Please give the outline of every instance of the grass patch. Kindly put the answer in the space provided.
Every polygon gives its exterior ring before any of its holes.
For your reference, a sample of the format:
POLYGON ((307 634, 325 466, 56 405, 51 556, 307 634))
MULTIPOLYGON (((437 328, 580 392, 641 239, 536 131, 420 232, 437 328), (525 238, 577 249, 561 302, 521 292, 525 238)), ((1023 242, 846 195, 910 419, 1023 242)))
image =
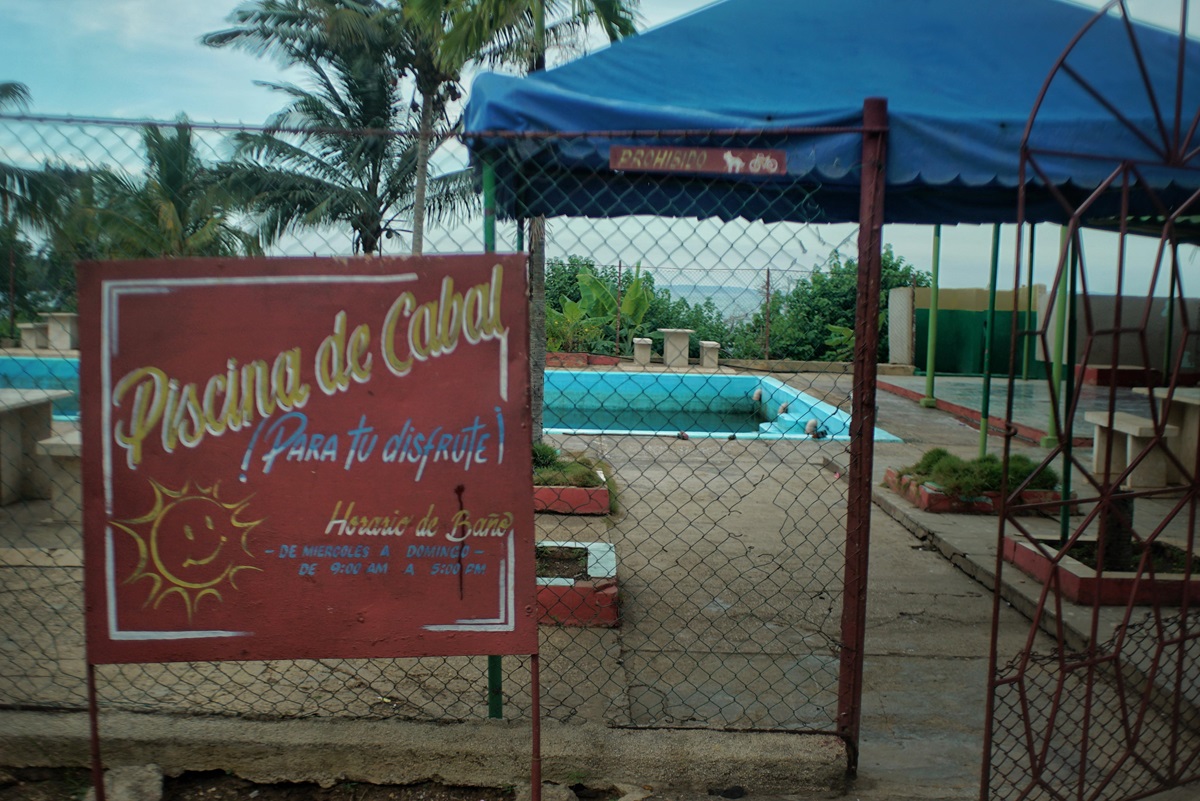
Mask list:
POLYGON ((592 460, 583 458, 572 460, 563 460, 553 465, 534 469, 534 485, 539 486, 559 486, 592 487, 602 486, 604 482, 596 472, 595 464, 592 460))

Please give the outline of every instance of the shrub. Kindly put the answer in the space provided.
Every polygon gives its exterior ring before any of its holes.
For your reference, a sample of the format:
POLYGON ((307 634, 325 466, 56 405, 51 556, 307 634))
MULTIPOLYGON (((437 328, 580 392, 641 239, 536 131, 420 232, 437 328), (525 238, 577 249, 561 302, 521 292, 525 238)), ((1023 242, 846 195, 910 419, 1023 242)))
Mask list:
POLYGON ((936 462, 933 468, 928 475, 930 480, 938 485, 946 494, 959 497, 975 497, 983 493, 983 487, 977 471, 972 464, 954 455, 948 454, 936 462))
MULTIPOLYGON (((1038 467, 1038 463, 1023 454, 1011 454, 1009 461, 1009 476, 1010 486, 1017 486, 1026 480, 1038 467)), ((1054 469, 1047 467, 1034 475, 1027 488, 1037 490, 1053 490, 1060 484, 1060 476, 1054 469)))
POLYGON ((550 467, 557 463, 559 458, 558 450, 554 447, 546 443, 541 442, 533 443, 533 451, 532 460, 534 469, 550 467))
MULTIPOLYGON (((900 471, 903 475, 910 475, 919 483, 932 482, 938 485, 946 494, 965 498, 976 497, 986 492, 997 492, 1003 487, 1004 467, 999 458, 990 454, 968 461, 951 454, 943 448, 933 448, 925 453, 917 463, 900 471)), ((1014 488, 1033 475, 1027 489, 1054 490, 1059 484, 1059 474, 1048 466, 1037 472, 1040 464, 1024 454, 1010 454, 1008 467, 1009 487, 1014 488)))
POLYGON ((928 477, 932 472, 935 466, 943 459, 952 455, 944 448, 933 448, 926 452, 916 464, 899 470, 902 474, 923 477, 928 477))

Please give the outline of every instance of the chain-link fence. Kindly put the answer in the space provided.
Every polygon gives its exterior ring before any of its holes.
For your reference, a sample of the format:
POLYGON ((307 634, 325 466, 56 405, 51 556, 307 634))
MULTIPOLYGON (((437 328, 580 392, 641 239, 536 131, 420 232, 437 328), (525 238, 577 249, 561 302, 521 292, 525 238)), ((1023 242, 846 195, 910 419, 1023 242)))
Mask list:
MULTIPOLYGON (((542 401, 546 460, 598 468, 609 498, 587 514, 566 514, 550 480, 536 521, 540 563, 575 562, 540 589, 543 710, 550 718, 632 725, 830 732, 837 730, 847 490, 827 462, 848 449, 852 377, 847 369, 816 370, 810 362, 844 356, 853 345, 854 282, 827 282, 829 317, 812 316, 813 276, 853 275, 854 228, 821 225, 821 191, 774 172, 742 182, 732 206, 726 181, 711 175, 646 176, 641 214, 595 213, 595 205, 620 199, 588 196, 590 215, 530 219, 518 210, 538 205, 520 197, 498 218, 495 249, 533 251, 535 337, 533 351, 546 354, 542 401), (712 214, 703 195, 709 185, 725 193, 712 214)), ((73 710, 86 705, 79 477, 78 364, 71 318, 76 259, 182 256, 407 254, 412 246, 413 166, 391 149, 387 131, 343 132, 338 146, 366 162, 318 176, 301 161, 272 160, 265 137, 303 148, 311 132, 0 116, 0 167, 5 171, 2 269, 7 342, 0 383, 29 389, 5 403, 0 530, 0 706, 73 710)), ((487 717, 490 686, 509 718, 530 712, 528 659, 468 658, 230 662, 105 666, 98 669, 99 697, 105 708, 261 717, 338 716, 455 720, 487 717)), ((424 253, 479 251, 486 245, 477 175, 454 145, 432 163, 424 253)), ((504 191, 599 193, 590 175, 559 175, 548 172, 504 191)), ((706 148, 755 147, 742 138, 704 140, 706 148)))

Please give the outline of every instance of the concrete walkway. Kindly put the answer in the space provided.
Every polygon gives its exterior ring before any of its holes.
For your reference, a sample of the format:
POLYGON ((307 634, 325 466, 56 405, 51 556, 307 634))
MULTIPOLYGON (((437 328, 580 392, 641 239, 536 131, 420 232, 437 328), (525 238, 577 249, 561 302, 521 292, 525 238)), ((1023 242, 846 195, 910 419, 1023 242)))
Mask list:
MULTIPOLYGON (((829 738, 781 733, 750 734, 652 729, 606 729, 548 720, 543 733, 545 779, 566 783, 584 773, 590 782, 613 781, 653 787, 655 797, 691 801, 707 798, 706 788, 745 787, 749 798, 779 797, 799 801, 844 797, 866 801, 969 800, 979 796, 997 525, 995 517, 927 515, 877 489, 872 534, 859 778, 846 788, 833 779, 827 767, 842 758, 829 738)), ((110 760, 135 763, 151 754, 169 771, 223 768, 263 780, 308 776, 323 780, 410 781, 432 774, 457 783, 505 784, 520 778, 527 764, 528 725, 516 721, 479 726, 344 720, 291 720, 279 722, 106 713, 102 719, 110 760)), ((911 464, 927 449, 938 445, 967 457, 978 451, 978 432, 948 412, 926 409, 899 395, 880 391, 878 425, 905 441, 877 444, 875 456, 876 487, 887 467, 911 464)), ((80 713, 57 714, 0 710, 0 755, 34 764, 78 764, 86 759, 86 718, 80 713)), ((1027 613, 1041 587, 1006 569, 999 653, 1017 653, 1031 633, 1027 613)), ((845 443, 819 445, 825 473, 810 489, 832 510, 844 505, 845 443)), ((804 384, 832 399, 849 394, 850 376, 803 376, 804 384)), ((1063 624, 1086 638, 1085 617, 1067 609, 1063 624)), ((598 654, 615 655, 606 633, 597 635, 598 654)), ((1159 796, 1172 801, 1197 797, 1195 789, 1159 796)), ((1050 649, 1050 641, 1036 634, 1038 651, 1050 649)))

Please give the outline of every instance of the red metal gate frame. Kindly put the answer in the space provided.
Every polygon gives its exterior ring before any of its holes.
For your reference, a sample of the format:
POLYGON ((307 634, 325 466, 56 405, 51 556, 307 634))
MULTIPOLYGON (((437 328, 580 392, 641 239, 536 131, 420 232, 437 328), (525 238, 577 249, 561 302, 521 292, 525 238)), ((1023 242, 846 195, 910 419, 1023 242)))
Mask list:
MULTIPOLYGON (((1026 686, 1026 669, 1034 657, 1034 638, 1040 624, 1044 629, 1050 603, 1061 603, 1058 560, 1070 543, 1063 543, 1057 555, 1052 547, 1040 546, 1053 561, 1051 577, 1045 582, 1026 643, 1017 658, 1020 666, 1010 675, 999 679, 1000 659, 998 648, 1005 538, 1033 540, 1007 501, 1003 504, 998 530, 986 714, 980 792, 982 801, 992 798, 996 749, 998 693, 1003 689, 1019 694, 1023 729, 1014 748, 1025 769, 1020 786, 1011 781, 1002 788, 1016 798, 1104 798, 1108 801, 1143 797, 1200 778, 1200 766, 1188 762, 1187 749, 1180 734, 1187 715, 1182 702, 1188 659, 1185 644, 1200 639, 1200 632, 1189 630, 1189 593, 1173 603, 1154 602, 1150 608, 1158 622, 1156 661, 1167 645, 1178 647, 1173 684, 1169 667, 1162 668, 1167 687, 1155 688, 1154 666, 1148 679, 1131 679, 1125 672, 1132 656, 1121 653, 1133 622, 1135 603, 1130 597, 1112 641, 1099 642, 1099 597, 1091 604, 1090 639, 1081 651, 1073 653, 1065 641, 1061 625, 1056 623, 1058 678, 1048 704, 1048 732, 1037 731, 1032 724, 1037 713, 1034 692, 1026 686), (1076 704, 1082 708, 1078 731, 1064 734, 1078 750, 1068 758, 1079 761, 1071 785, 1048 767, 1054 727, 1076 704), (1122 746, 1114 753, 1106 753, 1095 741, 1103 723, 1099 714, 1101 703, 1094 688, 1102 681, 1112 681, 1119 695, 1120 710, 1108 711, 1122 731, 1113 739, 1122 746), (1138 752, 1150 712, 1165 716, 1169 734, 1164 744, 1170 751, 1164 768, 1138 752), (1136 766, 1147 777, 1138 787, 1116 784, 1123 770, 1136 766), (1076 671, 1085 674, 1083 698, 1072 698, 1067 687, 1067 674, 1076 671), (1162 624, 1162 611, 1180 612, 1178 631, 1169 636, 1162 624)), ((1057 157, 1099 159, 1093 154, 1074 153, 1030 144, 1035 122, 1055 78, 1062 75, 1090 94, 1131 131, 1138 128, 1089 81, 1066 63, 1068 56, 1096 22, 1115 9, 1129 22, 1124 0, 1112 0, 1068 42, 1043 85, 1027 123, 1020 158, 1014 292, 1020 285, 1024 226, 1026 221, 1029 181, 1034 179, 1061 207, 1069 225, 1051 289, 1074 297, 1075 272, 1084 273, 1078 260, 1080 233, 1092 205, 1103 193, 1119 195, 1121 213, 1116 227, 1120 237, 1116 299, 1111 328, 1091 320, 1086 282, 1083 287, 1083 315, 1090 325, 1085 348, 1094 340, 1111 337, 1114 345, 1109 369, 1114 383, 1119 363, 1121 334, 1133 331, 1122 322, 1121 309, 1125 275, 1125 240, 1130 234, 1130 198, 1135 191, 1149 198, 1158 207, 1161 224, 1161 243, 1150 295, 1165 257, 1170 253, 1170 286, 1182 298, 1176 222, 1200 206, 1200 191, 1173 208, 1141 179, 1145 161, 1115 156, 1104 160, 1115 165, 1106 180, 1080 200, 1074 202, 1063 189, 1054 185, 1043 168, 1044 162, 1057 157)), ((1197 163, 1198 150, 1190 142, 1196 131, 1196 119, 1183 118, 1182 97, 1188 0, 1180 0, 1180 38, 1173 119, 1164 120, 1157 103, 1153 103, 1161 144, 1142 137, 1162 158, 1154 166, 1184 168, 1197 163)), ((1119 487, 1141 457, 1130 454, 1130 465, 1123 470, 1109 471, 1103 481, 1088 477, 1079 489, 1080 499, 1064 502, 1063 507, 1084 501, 1095 502, 1095 508, 1063 527, 1074 529, 1068 542, 1073 542, 1090 523, 1103 524, 1099 518, 1114 508, 1115 496, 1130 496, 1119 487)), ((1059 387, 1050 382, 1058 444, 1046 461, 1063 454, 1068 462, 1079 462, 1071 453, 1072 431, 1078 398, 1068 389, 1059 414, 1059 387)), ((1197 524, 1197 503, 1200 498, 1200 471, 1188 470, 1173 455, 1174 466, 1184 474, 1184 495, 1171 514, 1189 514, 1188 556, 1194 556, 1197 524)), ((1007 465, 1012 435, 1014 369, 1010 369, 1004 458, 1007 465)), ((1135 64, 1151 93, 1145 62, 1131 27, 1128 27, 1135 64)), ((1174 391, 1182 365, 1182 346, 1166 376, 1169 393, 1174 391)), ((1164 442, 1164 423, 1151 408, 1156 431, 1146 452, 1164 442)), ((1164 518, 1138 536, 1146 542, 1153 542, 1167 523, 1164 518)), ((1145 337, 1146 313, 1140 323, 1142 359, 1150 359, 1145 337)), ((1018 346, 1021 336, 1015 314, 1010 335, 1012 347, 1018 346)), ((1111 441, 1102 457, 1105 465, 1112 467, 1113 452, 1111 441)), ((1145 577, 1140 570, 1138 583, 1155 581, 1152 568, 1145 577)), ((1109 384, 1109 409, 1113 408, 1116 383, 1109 384)), ((1131 495, 1150 498, 1159 492, 1142 490, 1131 495)), ((1103 537, 1099 538, 1098 563, 1103 557, 1103 537)), ((1076 327, 1076 311, 1070 311, 1070 327, 1076 327)), ((1191 565, 1185 570, 1185 581, 1194 575, 1191 565)), ((1124 523, 1132 529, 1134 525, 1125 511, 1124 523)), ((1063 373, 1074 370, 1076 365, 1065 363, 1063 373)), ((1005 486, 1002 495, 1007 500, 1010 487, 1005 486)), ((1147 381, 1151 364, 1145 361, 1147 381)), ((1188 172, 1195 183, 1195 167, 1188 172)), ((1038 331, 1045 347, 1045 331, 1038 331)), ((1184 443, 1198 449, 1200 443, 1184 443)), ((1088 476, 1080 464, 1080 475, 1088 476)))

